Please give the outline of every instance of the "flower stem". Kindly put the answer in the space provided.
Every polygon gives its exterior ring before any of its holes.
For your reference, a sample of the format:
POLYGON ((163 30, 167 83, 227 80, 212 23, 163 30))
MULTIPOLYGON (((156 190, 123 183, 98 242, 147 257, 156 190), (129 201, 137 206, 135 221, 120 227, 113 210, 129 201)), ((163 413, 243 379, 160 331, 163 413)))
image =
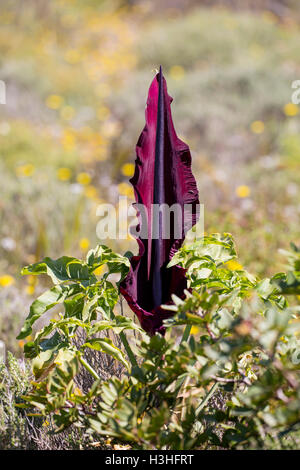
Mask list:
POLYGON ((135 357, 129 344, 125 334, 124 332, 120 332, 120 338, 123 344, 129 358, 132 365, 132 366, 136 366, 138 365, 135 357))
POLYGON ((215 382, 206 395, 202 401, 197 408, 195 413, 196 417, 200 414, 201 410, 205 407, 210 398, 211 398, 218 387, 219 386, 218 382, 215 382))
MULTIPOLYGON (((134 354, 130 346, 126 337, 125 333, 123 332, 124 331, 120 332, 120 338, 122 342, 127 354, 132 366, 137 366, 138 364, 134 354)), ((120 303, 121 315, 124 316, 123 311, 123 307, 122 298, 120 295, 120 303)))
POLYGON ((79 360, 80 362, 86 369, 96 380, 100 380, 100 378, 98 374, 96 372, 86 361, 82 356, 79 356, 79 360))

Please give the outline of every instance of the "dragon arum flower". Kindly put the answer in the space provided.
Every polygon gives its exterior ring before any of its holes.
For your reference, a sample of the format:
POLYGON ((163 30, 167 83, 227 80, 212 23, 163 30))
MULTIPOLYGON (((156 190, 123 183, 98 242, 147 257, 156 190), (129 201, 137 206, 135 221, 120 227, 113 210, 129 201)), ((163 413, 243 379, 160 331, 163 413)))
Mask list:
POLYGON ((199 198, 195 179, 191 171, 191 158, 189 147, 177 137, 172 120, 171 107, 172 98, 168 95, 166 82, 161 69, 152 82, 149 89, 145 115, 146 123, 138 141, 136 148, 135 172, 131 180, 134 190, 138 220, 137 232, 148 235, 138 236, 139 254, 130 258, 131 268, 127 276, 120 286, 121 292, 127 301, 130 307, 138 317, 143 329, 151 335, 157 332, 164 334, 163 320, 171 315, 170 311, 163 309, 161 305, 171 303, 172 293, 182 298, 187 285, 184 269, 178 266, 167 267, 168 263, 182 244, 186 233, 197 221, 199 217, 199 198), (162 210, 157 212, 156 207, 181 208, 180 214, 169 211, 168 228, 168 236, 164 236, 166 231, 166 219, 162 210), (140 208, 144 208, 144 218, 140 208), (189 206, 188 212, 184 209, 189 206))

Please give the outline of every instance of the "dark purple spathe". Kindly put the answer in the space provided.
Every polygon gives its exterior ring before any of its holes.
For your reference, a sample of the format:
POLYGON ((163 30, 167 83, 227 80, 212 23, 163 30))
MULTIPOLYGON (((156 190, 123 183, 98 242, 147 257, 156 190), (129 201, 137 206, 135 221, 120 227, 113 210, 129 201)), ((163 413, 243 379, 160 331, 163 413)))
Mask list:
MULTIPOLYGON (((173 99, 168 95, 166 82, 161 70, 150 84, 145 115, 146 119, 146 124, 141 134, 136 147, 136 153, 135 172, 131 182, 134 188, 136 203, 144 205, 148 221, 147 234, 147 239, 138 238, 139 254, 131 258, 131 270, 121 285, 121 291, 131 308, 138 317, 142 327, 151 335, 158 331, 164 333, 162 321, 170 315, 169 311, 163 310, 160 306, 171 301, 171 293, 183 298, 186 286, 185 271, 177 266, 166 268, 167 264, 183 242, 185 233, 196 223, 199 215, 198 208, 199 200, 196 182, 191 171, 191 158, 189 147, 177 137, 173 124, 170 105, 173 99), (178 220, 175 216, 171 222, 170 239, 162 239, 164 218, 154 217, 152 204, 166 204, 170 207, 174 204, 179 204, 183 210, 185 205, 189 204, 192 209, 188 218, 178 220), (153 233, 159 233, 159 238, 152 238, 153 233), (179 232, 175 224, 180 222, 179 232)), ((139 217, 139 223, 142 224, 142 217, 139 217)))

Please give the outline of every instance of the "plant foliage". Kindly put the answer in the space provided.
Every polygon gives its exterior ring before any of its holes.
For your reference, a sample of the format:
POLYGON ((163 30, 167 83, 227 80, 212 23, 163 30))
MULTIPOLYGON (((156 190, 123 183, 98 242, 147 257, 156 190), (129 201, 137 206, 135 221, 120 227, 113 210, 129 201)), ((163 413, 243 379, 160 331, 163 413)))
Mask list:
POLYGON ((282 446, 284 436, 296 430, 300 420, 299 352, 300 344, 298 338, 300 327, 295 294, 300 294, 299 250, 294 246, 288 255, 289 265, 286 273, 280 273, 269 279, 261 279, 248 273, 237 263, 234 243, 230 234, 212 234, 183 247, 177 252, 169 264, 184 267, 188 280, 188 289, 184 300, 173 295, 173 304, 164 306, 174 315, 165 321, 166 335, 157 334, 150 337, 128 317, 116 315, 115 307, 119 297, 118 285, 109 280, 110 274, 120 273, 120 282, 128 272, 130 261, 102 245, 90 251, 85 261, 67 257, 63 257, 55 261, 47 258, 41 262, 24 268, 23 274, 48 274, 55 286, 34 301, 19 337, 24 338, 31 333, 36 320, 55 305, 60 305, 63 311, 35 334, 34 340, 26 343, 24 349, 26 357, 31 360, 36 380, 20 407, 37 408, 41 415, 51 415, 57 434, 72 425, 86 430, 92 436, 109 436, 138 449, 256 448, 282 446), (122 377, 101 378, 84 357, 86 348, 109 355, 124 366, 122 377), (83 366, 93 377, 92 386, 83 392, 76 384, 76 378, 83 366), (127 330, 136 330, 134 356, 125 335, 127 330), (125 348, 116 346, 107 333, 111 331, 121 336, 125 348), (94 273, 96 269, 105 264, 108 269, 100 280, 94 273), (74 340, 79 330, 84 331, 85 339, 80 346, 74 340), (186 329, 181 341, 180 337, 182 326, 186 329))

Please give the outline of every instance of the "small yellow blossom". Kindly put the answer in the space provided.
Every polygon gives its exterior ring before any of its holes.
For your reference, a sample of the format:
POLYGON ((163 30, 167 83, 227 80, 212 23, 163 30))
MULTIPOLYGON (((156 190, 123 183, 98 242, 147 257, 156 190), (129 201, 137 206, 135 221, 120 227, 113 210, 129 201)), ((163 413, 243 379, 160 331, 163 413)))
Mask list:
POLYGON ((250 128, 251 126, 251 131, 256 134, 261 134, 263 133, 265 129, 265 125, 262 121, 258 120, 253 122, 252 121, 250 128))
POLYGON ((77 182, 81 184, 82 185, 89 185, 91 181, 91 177, 88 173, 84 172, 77 174, 77 182))
POLYGON ((250 188, 246 185, 241 185, 237 187, 235 191, 237 196, 240 198, 244 198, 249 197, 251 192, 250 188))
POLYGON ((80 249, 83 251, 87 251, 90 245, 90 243, 89 239, 85 238, 82 238, 79 243, 80 249))
POLYGON ((135 167, 134 164, 130 163, 125 163, 121 168, 121 170, 124 176, 130 177, 133 176, 135 167))
POLYGON ((282 341, 284 343, 288 343, 288 341, 286 337, 287 336, 282 336, 280 337, 280 341, 282 341))
POLYGON ((35 286, 33 285, 28 285, 25 290, 27 294, 31 296, 32 295, 35 293, 35 286))
POLYGON ((290 117, 297 116, 295 115, 299 114, 299 108, 296 104, 292 103, 287 103, 284 107, 283 109, 286 116, 290 117))
POLYGON ((21 350, 22 349, 23 349, 25 344, 24 340, 20 340, 19 339, 18 344, 21 350))
POLYGON ((35 168, 33 164, 25 164, 17 167, 16 170, 17 175, 23 177, 28 177, 32 176, 35 170, 35 168))
POLYGON ((0 276, 0 286, 3 287, 8 287, 14 283, 15 282, 14 278, 10 275, 2 275, 4 276, 0 276))
POLYGON ((192 326, 191 331, 190 329, 190 334, 193 335, 194 335, 198 334, 200 330, 199 327, 195 326, 192 326))
POLYGON ((48 420, 45 420, 42 426, 44 427, 48 427, 50 424, 48 420))
POLYGON ((133 197, 133 190, 132 186, 125 182, 123 182, 118 185, 118 187, 119 193, 124 196, 131 197, 133 197))
POLYGON ((64 181, 68 181, 71 177, 71 170, 68 168, 59 168, 57 171, 57 176, 59 180, 64 181))
POLYGON ((179 65, 174 65, 176 66, 171 67, 170 72, 170 77, 175 80, 180 80, 184 77, 185 73, 184 69, 183 67, 179 65))
POLYGON ((243 266, 235 260, 229 260, 226 264, 226 265, 231 271, 242 270, 243 270, 243 266))
POLYGON ((65 130, 62 139, 62 144, 63 146, 66 151, 70 151, 74 149, 76 141, 74 133, 70 130, 65 130))
POLYGON ((62 96, 53 94, 54 95, 49 95, 46 100, 46 105, 51 109, 55 109, 53 110, 59 109, 62 105, 64 101, 64 99, 62 96))
POLYGON ((65 106, 61 109, 60 114, 60 115, 62 119, 67 121, 72 119, 74 117, 75 113, 75 111, 73 107, 69 106, 65 106))
POLYGON ((98 198, 98 192, 96 187, 92 185, 89 185, 85 187, 84 193, 86 197, 90 199, 97 200, 98 198))

